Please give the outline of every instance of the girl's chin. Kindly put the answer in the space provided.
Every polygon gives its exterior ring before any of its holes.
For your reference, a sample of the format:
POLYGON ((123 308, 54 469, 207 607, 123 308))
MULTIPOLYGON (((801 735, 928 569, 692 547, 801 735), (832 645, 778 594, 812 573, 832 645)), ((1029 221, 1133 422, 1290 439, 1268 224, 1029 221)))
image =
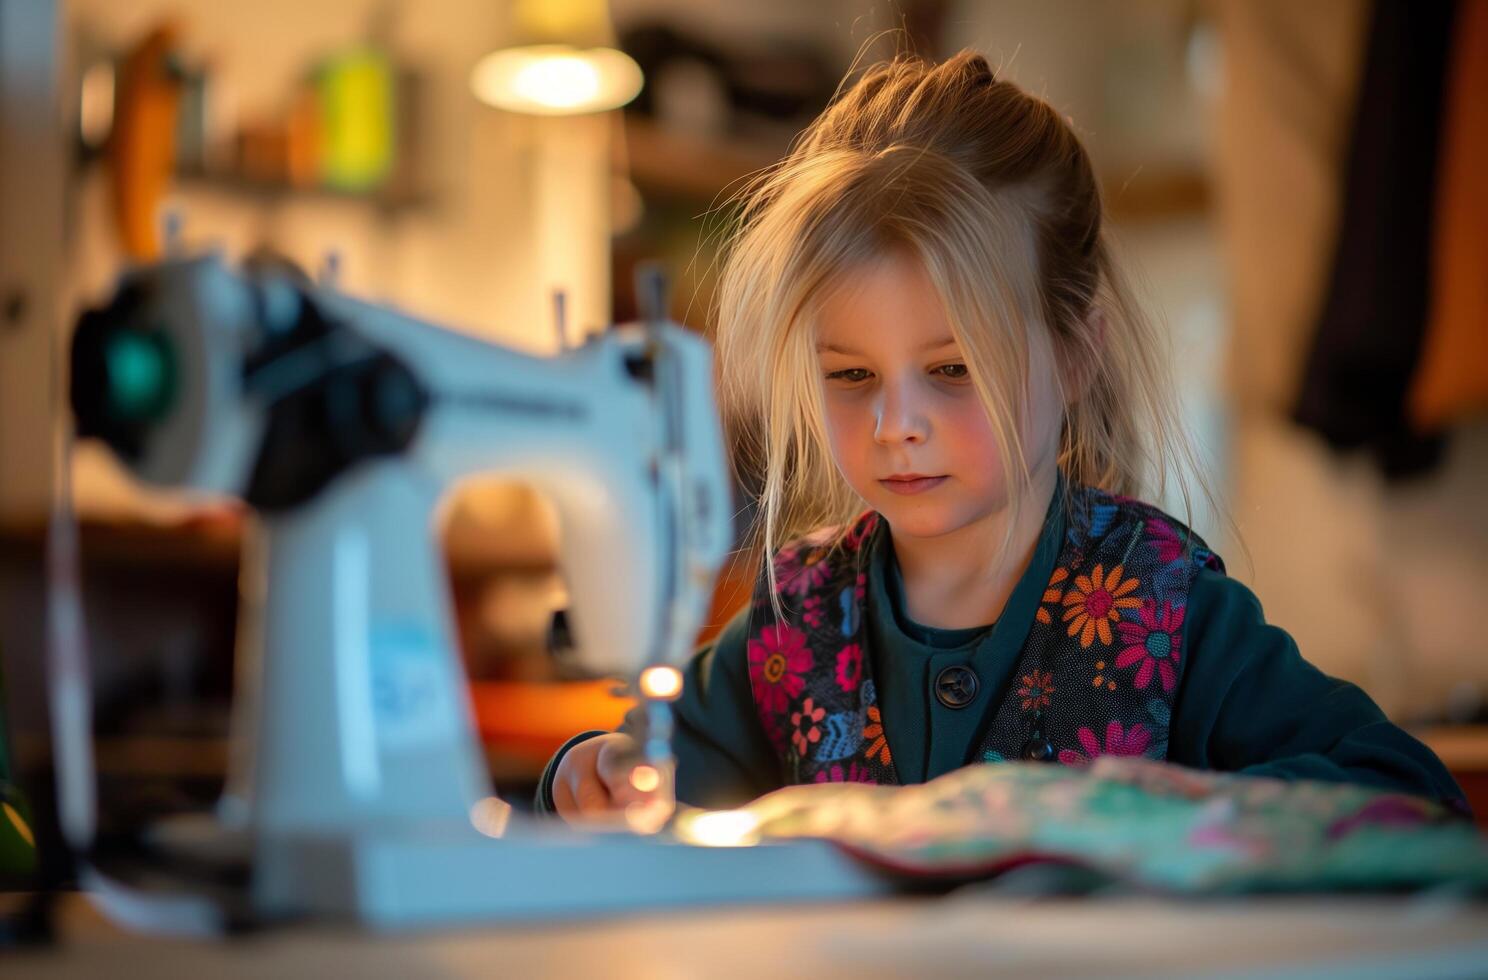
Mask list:
POLYGON ((901 499, 885 500, 879 509, 895 533, 918 538, 935 538, 951 533, 966 525, 964 516, 953 513, 947 508, 938 506, 908 505, 901 499))

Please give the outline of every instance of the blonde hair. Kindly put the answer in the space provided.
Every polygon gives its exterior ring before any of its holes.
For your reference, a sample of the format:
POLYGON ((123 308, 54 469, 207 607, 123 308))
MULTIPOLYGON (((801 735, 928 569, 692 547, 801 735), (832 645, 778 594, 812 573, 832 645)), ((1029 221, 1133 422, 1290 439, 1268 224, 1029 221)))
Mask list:
POLYGON ((844 525, 865 506, 834 466, 827 439, 814 343, 814 309, 845 273, 898 249, 920 260, 939 295, 1006 462, 1011 506, 1015 513, 1032 477, 1022 438, 1031 344, 1048 342, 1063 369, 1055 373, 1065 411, 1056 462, 1069 481, 1137 497, 1156 473, 1160 493, 1174 461, 1192 463, 1166 375, 1167 351, 1160 335, 1140 312, 1112 259, 1103 224, 1102 196, 1088 156, 1069 124, 1046 103, 999 79, 980 55, 964 52, 938 65, 903 56, 870 68, 803 132, 786 158, 746 186, 722 273, 716 316, 720 403, 742 466, 761 482, 757 536, 767 556, 789 539, 824 525, 844 525))

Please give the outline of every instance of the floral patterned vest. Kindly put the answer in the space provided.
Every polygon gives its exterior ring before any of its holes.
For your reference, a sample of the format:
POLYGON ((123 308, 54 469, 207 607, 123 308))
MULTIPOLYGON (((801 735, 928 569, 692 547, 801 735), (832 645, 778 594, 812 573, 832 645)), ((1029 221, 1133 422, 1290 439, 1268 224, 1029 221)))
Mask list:
MULTIPOLYGON (((1082 764, 1101 754, 1166 758, 1172 704, 1184 664, 1181 645, 1188 590, 1201 567, 1224 572, 1223 562, 1191 530, 1149 505, 1087 487, 1071 487, 1066 536, 1005 695, 981 741, 977 757, 988 762, 1023 759, 1082 764)), ((867 512, 842 535, 829 529, 784 547, 775 558, 777 593, 784 616, 777 622, 764 577, 754 596, 752 632, 747 645, 750 682, 762 726, 778 755, 784 784, 838 781, 898 784, 864 647, 866 572, 871 547, 888 526, 876 513, 867 512)))

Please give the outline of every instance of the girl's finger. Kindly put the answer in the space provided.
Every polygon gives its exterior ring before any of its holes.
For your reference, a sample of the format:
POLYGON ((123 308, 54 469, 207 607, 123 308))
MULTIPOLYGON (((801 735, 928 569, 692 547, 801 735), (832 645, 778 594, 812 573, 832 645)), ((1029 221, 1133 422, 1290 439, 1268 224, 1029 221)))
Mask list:
POLYGON ((578 806, 574 799, 573 794, 566 780, 555 780, 552 790, 553 799, 556 812, 565 820, 570 820, 579 816, 578 806))
POLYGON ((584 775, 580 776, 572 792, 578 813, 583 816, 601 815, 613 809, 617 805, 605 783, 596 777, 584 775))
POLYGON ((654 770, 640 762, 631 754, 616 753, 608 757, 601 755, 597 769, 612 799, 612 806, 622 808, 632 803, 648 802, 653 799, 660 784, 660 777, 654 770))

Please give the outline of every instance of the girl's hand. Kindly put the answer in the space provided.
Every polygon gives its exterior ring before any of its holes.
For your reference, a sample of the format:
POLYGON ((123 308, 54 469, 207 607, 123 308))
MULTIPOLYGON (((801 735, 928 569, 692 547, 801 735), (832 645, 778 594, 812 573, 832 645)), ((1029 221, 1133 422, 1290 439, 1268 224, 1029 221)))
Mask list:
POLYGON ((585 740, 565 753, 554 776, 552 792, 557 812, 569 823, 595 822, 618 816, 632 803, 649 803, 654 794, 639 791, 632 783, 631 775, 639 758, 639 747, 634 739, 616 731, 585 740))

